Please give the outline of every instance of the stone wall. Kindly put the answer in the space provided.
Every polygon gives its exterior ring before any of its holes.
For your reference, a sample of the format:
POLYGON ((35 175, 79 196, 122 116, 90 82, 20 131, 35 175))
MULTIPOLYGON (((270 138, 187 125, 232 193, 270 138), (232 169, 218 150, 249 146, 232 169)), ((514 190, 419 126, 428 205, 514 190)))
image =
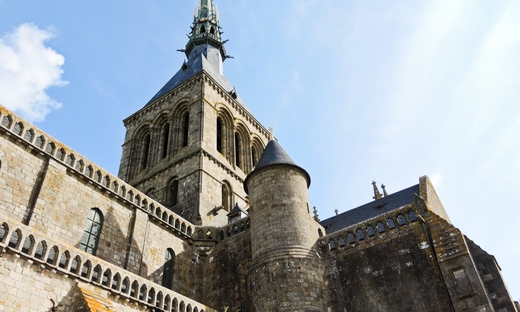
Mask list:
POLYGON ((411 207, 405 207, 400 210, 380 216, 374 219, 326 236, 319 241, 326 268, 325 278, 330 290, 330 298, 329 307, 334 311, 451 311, 450 299, 442 281, 442 277, 432 258, 432 252, 427 238, 414 213, 410 215, 411 207))
POLYGON ((465 237, 468 246, 476 267, 492 302, 493 308, 498 312, 517 312, 515 304, 511 299, 506 286, 503 280, 500 272, 501 270, 494 256, 490 255, 469 239, 465 237))
POLYGON ((89 300, 104 303, 106 311, 147 311, 153 307, 158 311, 171 311, 173 305, 178 309, 184 305, 185 311, 211 311, 213 310, 189 298, 121 268, 113 264, 81 251, 73 246, 62 243, 4 216, 0 216, 0 290, 0 311, 48 311, 52 304, 51 299, 60 306, 58 311, 77 311, 73 308, 87 305, 91 307, 89 300))
POLYGON ((250 229, 219 242, 211 252, 207 256, 204 266, 203 283, 204 281, 203 297, 200 301, 212 306, 219 311, 224 311, 225 307, 229 307, 229 311, 250 311, 249 306, 246 282, 251 263, 251 242, 250 229))

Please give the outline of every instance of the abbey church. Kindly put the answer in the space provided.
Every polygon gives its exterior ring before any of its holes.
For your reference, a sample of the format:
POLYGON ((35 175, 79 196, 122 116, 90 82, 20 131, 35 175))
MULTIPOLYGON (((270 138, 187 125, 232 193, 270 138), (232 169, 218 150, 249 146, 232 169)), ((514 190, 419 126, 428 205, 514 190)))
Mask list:
POLYGON ((391 194, 374 186, 374 200, 322 221, 313 212, 308 193, 312 176, 293 161, 270 131, 254 117, 223 73, 223 63, 228 58, 217 12, 212 0, 200 0, 185 49, 186 60, 168 82, 139 110, 124 120, 126 131, 118 175, 113 175, 5 108, 0 107, 0 311, 114 311, 237 312, 302 311, 330 312, 377 311, 484 311, 511 312, 520 311, 518 303, 513 301, 502 278, 498 261, 460 231, 451 221, 428 177, 420 177, 415 185, 391 194))

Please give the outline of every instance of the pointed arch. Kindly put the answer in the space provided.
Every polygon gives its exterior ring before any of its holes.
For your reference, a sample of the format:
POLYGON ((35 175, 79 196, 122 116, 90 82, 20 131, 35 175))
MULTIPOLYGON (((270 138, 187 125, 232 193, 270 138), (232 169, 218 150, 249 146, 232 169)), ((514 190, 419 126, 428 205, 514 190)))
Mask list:
POLYGON ((235 165, 241 169, 244 173, 248 173, 252 171, 251 158, 251 139, 249 134, 250 132, 246 126, 241 123, 236 124, 235 137, 235 165))
POLYGON ((184 147, 188 146, 189 140, 189 132, 190 120, 190 116, 189 112, 185 112, 183 115, 182 120, 182 147, 184 147))
POLYGON ((229 212, 231 210, 232 204, 232 194, 233 194, 231 186, 228 181, 223 181, 221 187, 221 205, 225 210, 229 212))
POLYGON ((163 286, 170 289, 173 289, 173 275, 175 267, 175 253, 172 248, 167 248, 164 257, 164 264, 163 269, 162 286, 163 286))
POLYGON ((234 147, 235 143, 234 138, 233 123, 233 119, 232 114, 222 107, 217 111, 216 126, 216 147, 217 151, 221 153, 231 164, 235 158, 234 151, 234 147))
POLYGON ((175 177, 171 179, 167 185, 165 197, 166 201, 166 206, 170 208, 171 208, 178 204, 178 187, 179 183, 177 177, 175 177))
POLYGON ((190 113, 190 108, 187 101, 185 99, 176 105, 173 112, 172 117, 175 137, 174 138, 174 144, 173 144, 175 151, 180 149, 189 145, 190 129, 190 124, 192 120, 190 113))
POLYGON ((128 175, 130 179, 137 175, 140 171, 146 169, 150 165, 150 161, 151 139, 151 130, 149 124, 144 124, 138 129, 132 139, 129 163, 128 168, 128 175))
POLYGON ((163 159, 167 157, 168 155, 168 150, 170 138, 170 124, 171 123, 167 122, 162 126, 161 133, 161 155, 163 159))
POLYGON ((252 168, 253 170, 259 160, 263 152, 265 147, 261 140, 257 137, 254 137, 251 142, 251 158, 252 168))

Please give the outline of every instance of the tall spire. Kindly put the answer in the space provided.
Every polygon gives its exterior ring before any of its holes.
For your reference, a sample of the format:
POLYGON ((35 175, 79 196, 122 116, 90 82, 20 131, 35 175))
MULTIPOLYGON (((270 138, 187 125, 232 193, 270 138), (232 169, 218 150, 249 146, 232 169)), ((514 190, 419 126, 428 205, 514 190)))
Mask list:
POLYGON ((222 34, 220 24, 218 10, 213 4, 213 0, 200 0, 198 10, 196 10, 193 23, 191 27, 191 31, 188 36, 189 40, 184 51, 189 60, 192 50, 197 46, 208 44, 218 49, 224 61, 227 57, 221 35, 222 34))

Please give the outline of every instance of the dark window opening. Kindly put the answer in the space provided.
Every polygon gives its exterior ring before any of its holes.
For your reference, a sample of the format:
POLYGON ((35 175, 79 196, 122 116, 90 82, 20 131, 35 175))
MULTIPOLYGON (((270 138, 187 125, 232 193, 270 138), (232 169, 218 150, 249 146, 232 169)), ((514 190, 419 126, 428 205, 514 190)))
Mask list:
POLYGON ((164 158, 166 157, 168 153, 169 138, 170 126, 168 122, 164 127, 163 130, 163 145, 162 154, 162 158, 164 158))
POLYGON ((188 144, 189 125, 189 113, 187 113, 184 115, 183 124, 183 147, 186 147, 188 144))
POLYGON ((150 147, 150 134, 149 134, 145 136, 143 143, 143 150, 142 163, 142 167, 143 169, 147 168, 148 158, 149 151, 150 147))
POLYGON ((205 33, 206 31, 205 27, 203 24, 202 27, 200 29, 200 33, 205 33))
POLYGON ((178 180, 175 180, 171 182, 169 193, 170 191, 169 197, 170 195, 170 199, 169 203, 171 207, 177 205, 178 201, 178 180))
POLYGON ((241 152, 240 139, 237 132, 236 134, 235 132, 235 165, 240 168, 241 168, 240 153, 241 152))
POLYGON ((222 196, 222 206, 225 210, 229 212, 231 207, 231 191, 229 186, 225 183, 223 183, 222 186, 221 194, 222 196))
POLYGON ((222 153, 223 149, 222 151, 222 123, 220 119, 221 118, 217 118, 217 140, 216 145, 217 143, 217 151, 221 153, 222 153))

